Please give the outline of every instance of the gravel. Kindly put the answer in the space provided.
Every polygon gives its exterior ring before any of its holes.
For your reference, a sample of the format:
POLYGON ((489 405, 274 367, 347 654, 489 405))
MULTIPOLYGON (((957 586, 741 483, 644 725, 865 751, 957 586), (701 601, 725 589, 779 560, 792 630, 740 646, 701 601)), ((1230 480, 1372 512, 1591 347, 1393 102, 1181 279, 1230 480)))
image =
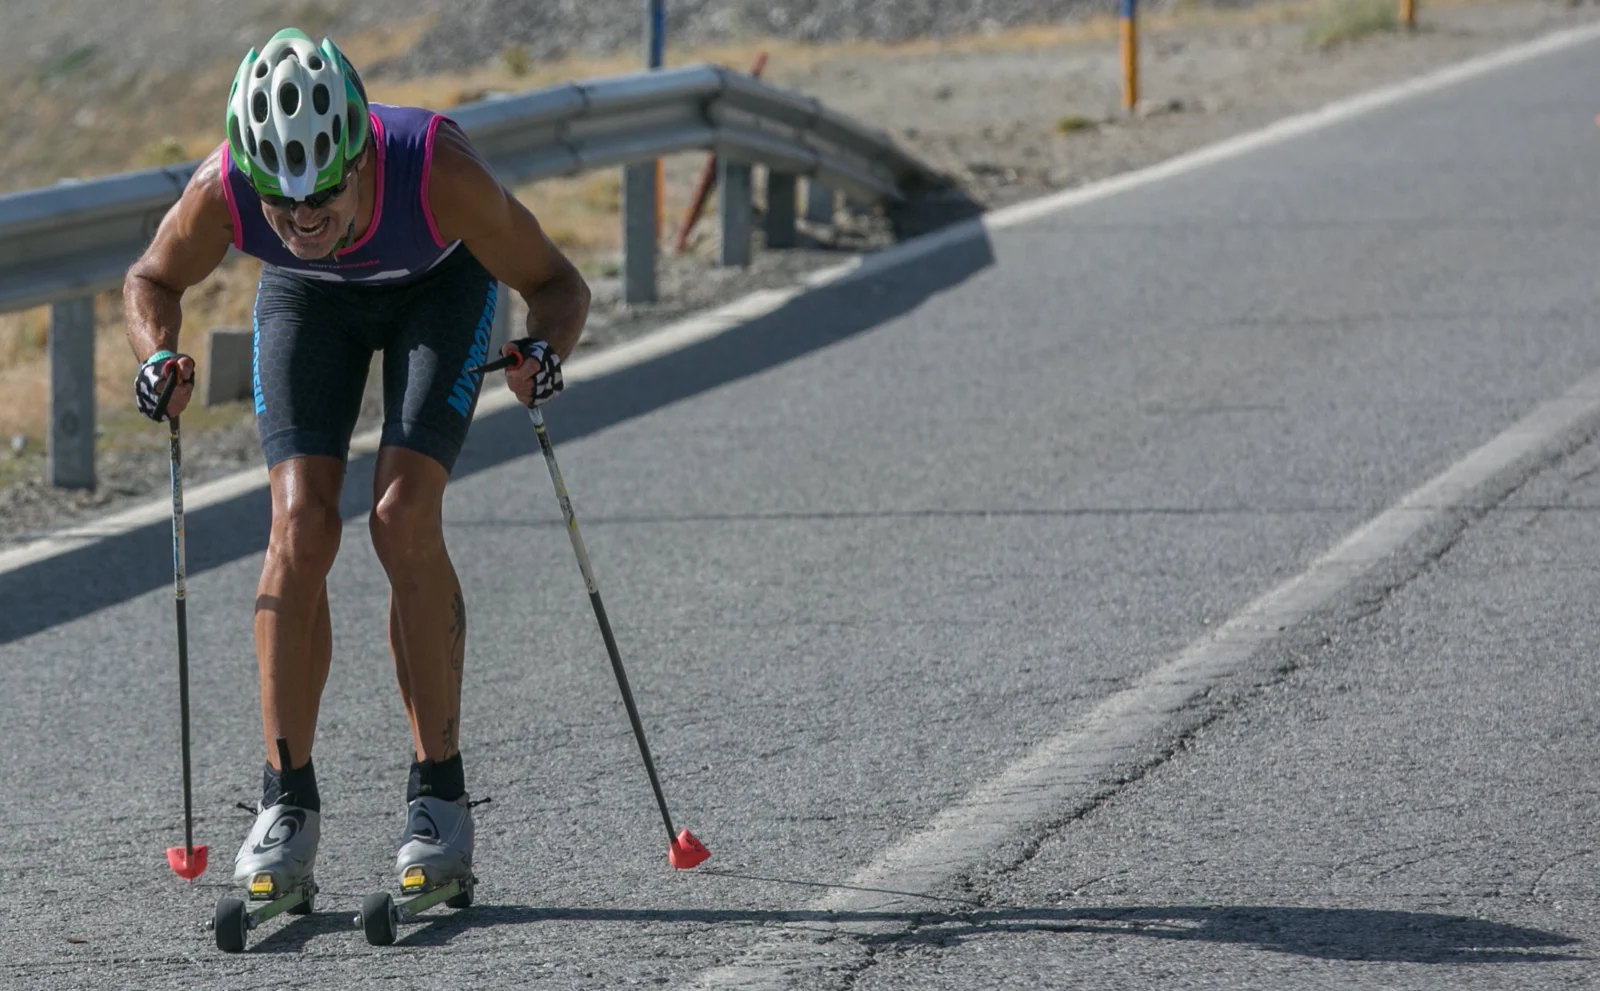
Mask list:
MULTIPOLYGON (((625 308, 615 279, 594 279, 595 303, 581 349, 596 350, 636 336, 682 315, 767 287, 791 285, 803 274, 960 218, 1143 166, 1356 92, 1600 16, 1595 7, 1513 0, 1423 9, 1421 30, 1375 38, 1330 51, 1308 51, 1300 26, 1287 22, 1146 32, 1142 76, 1146 101, 1134 115, 1120 113, 1116 46, 1106 43, 1061 45, 1035 50, 936 56, 837 57, 803 68, 771 67, 768 80, 815 96, 845 112, 886 127, 903 145, 956 182, 952 189, 930 193, 902 210, 863 216, 840 211, 833 226, 804 230, 800 248, 757 252, 747 269, 718 269, 714 222, 691 254, 660 258, 660 304, 625 308)), ((0 490, 0 546, 31 539, 55 527, 165 492, 164 432, 153 430, 149 447, 100 454, 101 487, 94 493, 62 492, 43 485, 40 452, 0 450, 0 477, 14 480, 0 490)), ((839 12, 838 37, 893 27, 867 11, 879 6, 904 11, 908 24, 931 24, 946 12, 941 32, 970 26, 1001 5, 928 3, 856 4, 837 2, 783 5, 798 26, 816 11, 839 12)), ((192 484, 259 462, 253 424, 244 410, 234 427, 185 438, 186 481, 192 484)), ((547 25, 574 24, 614 5, 603 2, 533 4, 494 0, 456 5, 465 24, 493 9, 540 9, 547 25)), ((674 3, 678 16, 691 9, 707 13, 758 9, 758 4, 674 3)), ((1004 5, 1013 17, 1066 6, 1041 2, 1004 5)), ((44 5, 15 0, 0 15, 0 38, 19 9, 44 5)), ((380 398, 369 390, 360 430, 375 424, 380 398)), ((749 27, 728 12, 729 21, 698 28, 709 31, 749 27)), ((677 163, 677 181, 691 181, 696 161, 677 163)), ((207 2, 196 6, 208 19, 222 16, 207 2)), ((74 1, 52 0, 51 10, 74 1)))

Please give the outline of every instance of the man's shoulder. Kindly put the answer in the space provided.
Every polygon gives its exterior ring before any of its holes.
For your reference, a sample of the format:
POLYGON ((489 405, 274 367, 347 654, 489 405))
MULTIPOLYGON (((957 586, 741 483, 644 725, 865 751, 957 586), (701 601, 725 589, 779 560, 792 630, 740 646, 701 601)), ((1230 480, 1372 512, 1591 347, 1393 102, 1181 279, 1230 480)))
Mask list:
POLYGON ((229 167, 227 142, 222 142, 200 161, 185 187, 183 195, 186 199, 226 204, 227 199, 227 188, 229 167))

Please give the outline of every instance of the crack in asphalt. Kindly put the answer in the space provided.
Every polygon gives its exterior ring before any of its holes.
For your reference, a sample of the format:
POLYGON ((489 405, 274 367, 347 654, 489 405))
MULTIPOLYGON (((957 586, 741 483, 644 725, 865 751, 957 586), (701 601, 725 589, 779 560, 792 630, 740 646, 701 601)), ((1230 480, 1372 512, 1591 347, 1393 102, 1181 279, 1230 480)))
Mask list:
MULTIPOLYGON (((1472 526, 1498 510, 1509 512, 1527 507, 1506 507, 1506 503, 1538 477, 1559 468, 1595 439, 1595 430, 1585 430, 1543 459, 1534 459, 1478 504, 1457 504, 1444 513, 1443 529, 1421 538, 1423 542, 1396 576, 1368 580, 1354 587, 1344 606, 1321 610, 1322 615, 1285 630, 1261 648, 1263 653, 1278 652, 1282 657, 1265 678, 1258 677, 1230 692, 1224 686, 1210 687, 1189 701, 1175 717, 1181 721, 1147 759, 1131 763, 1102 787, 1063 814, 1037 826, 1009 859, 980 874, 982 863, 953 877, 954 885, 976 893, 976 908, 995 908, 993 893, 1004 879, 1015 876, 1038 856, 1050 841, 1189 748, 1203 730, 1238 711, 1309 664, 1311 652, 1326 650, 1334 643, 1330 630, 1366 620, 1382 612, 1400 591, 1436 569, 1459 546, 1472 526)), ((859 962, 845 969, 843 991, 851 991, 867 971, 886 958, 904 956, 906 946, 923 945, 938 950, 957 944, 955 940, 929 940, 919 935, 931 925, 966 918, 976 930, 984 928, 971 911, 945 914, 921 913, 907 918, 898 930, 851 935, 865 952, 859 962)), ((1383 869, 1383 874, 1446 851, 1434 850, 1421 857, 1383 869)), ((1330 877, 1346 865, 1333 867, 1330 877)))

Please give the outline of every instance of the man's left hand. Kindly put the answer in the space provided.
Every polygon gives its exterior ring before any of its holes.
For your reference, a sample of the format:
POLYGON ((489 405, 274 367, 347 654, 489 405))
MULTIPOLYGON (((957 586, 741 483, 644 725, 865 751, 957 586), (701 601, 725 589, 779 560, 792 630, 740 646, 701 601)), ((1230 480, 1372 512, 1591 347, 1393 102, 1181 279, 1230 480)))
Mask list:
POLYGON ((560 357, 545 341, 523 338, 507 343, 502 349, 502 355, 518 353, 524 358, 520 367, 505 369, 507 385, 521 403, 530 408, 535 408, 551 399, 564 388, 560 357))

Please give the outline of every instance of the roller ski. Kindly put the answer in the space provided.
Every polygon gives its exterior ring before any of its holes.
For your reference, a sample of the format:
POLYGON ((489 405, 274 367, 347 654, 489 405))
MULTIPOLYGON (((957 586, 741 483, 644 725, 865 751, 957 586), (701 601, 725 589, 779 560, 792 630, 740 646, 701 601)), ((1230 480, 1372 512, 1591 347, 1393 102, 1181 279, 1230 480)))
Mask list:
POLYGON ((228 896, 218 900, 211 926, 218 949, 232 954, 244 951, 250 931, 281 914, 306 915, 312 913, 318 889, 313 872, 320 832, 320 812, 282 802, 259 810, 255 823, 240 849, 235 864, 234 881, 245 886, 245 899, 228 896))
POLYGON ((365 897, 355 923, 371 946, 393 945, 400 925, 412 921, 439 904, 458 910, 472 906, 477 879, 471 874, 474 831, 472 808, 482 802, 472 802, 464 795, 452 802, 424 795, 409 802, 406 828, 396 862, 401 895, 398 901, 388 892, 376 892, 365 897))

